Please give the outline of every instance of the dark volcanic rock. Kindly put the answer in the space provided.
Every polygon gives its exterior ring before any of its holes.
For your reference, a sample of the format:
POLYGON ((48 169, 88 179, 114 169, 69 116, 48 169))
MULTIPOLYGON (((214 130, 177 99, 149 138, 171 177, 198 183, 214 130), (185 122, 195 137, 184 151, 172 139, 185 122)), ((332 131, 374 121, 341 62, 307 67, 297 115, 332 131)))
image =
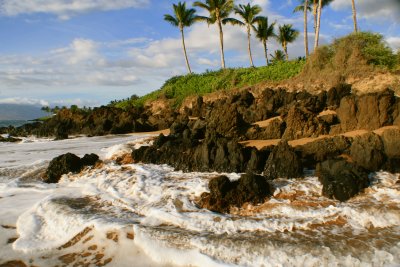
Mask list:
POLYGON ((319 179, 323 186, 323 195, 329 198, 333 198, 341 201, 345 201, 351 198, 360 192, 360 191, 369 186, 368 173, 363 169, 355 165, 344 160, 340 159, 341 160, 328 160, 318 164, 316 172, 319 179))
POLYGON ((326 103, 327 107, 334 108, 334 109, 338 107, 342 98, 350 94, 351 94, 351 85, 346 84, 342 84, 338 86, 329 90, 327 93, 326 103))
POLYGON ((267 126, 263 127, 261 127, 257 125, 255 125, 247 131, 246 135, 247 139, 256 140, 257 140, 280 139, 285 131, 286 127, 286 123, 279 117, 275 117, 270 119, 267 126))
POLYGON ((382 136, 381 136, 384 147, 385 155, 389 158, 400 158, 400 129, 394 128, 390 129, 387 129, 383 131, 382 136))
POLYGON ((346 152, 350 146, 351 142, 347 137, 341 136, 333 136, 331 137, 327 137, 321 138, 297 147, 295 151, 298 151, 301 156, 304 166, 310 169, 315 169, 317 163, 324 161, 328 159, 332 159, 346 152))
POLYGON ((71 172, 76 173, 80 172, 85 166, 93 166, 100 158, 95 154, 86 154, 82 159, 79 157, 71 153, 67 153, 59 156, 53 159, 50 163, 46 171, 46 178, 43 182, 50 183, 57 183, 63 174, 67 174, 71 172))
POLYGON ((209 113, 206 117, 207 129, 207 134, 217 134, 225 137, 232 138, 238 138, 244 134, 251 125, 245 122, 242 115, 238 110, 238 106, 236 105, 229 104, 225 102, 221 102, 216 105, 209 113))
POLYGON ((286 125, 286 129, 282 137, 283 139, 288 140, 292 140, 307 137, 316 137, 320 135, 326 134, 329 132, 325 124, 319 122, 316 114, 310 111, 305 108, 301 107, 292 106, 289 110, 286 118, 285 119, 286 125))
POLYGON ((0 136, 0 142, 8 142, 13 143, 22 141, 22 139, 16 138, 10 136, 8 137, 4 137, 0 136))
POLYGON ((99 156, 93 153, 89 154, 85 154, 83 158, 81 160, 82 165, 85 166, 91 166, 95 165, 98 160, 99 162, 99 156))
POLYGON ((350 155, 352 159, 355 164, 362 167, 367 170, 372 171, 376 171, 380 170, 385 160, 383 152, 383 144, 379 136, 372 132, 359 136, 355 137, 350 148, 350 155))
POLYGON ((389 90, 385 90, 387 91, 359 96, 353 95, 349 95, 341 99, 339 108, 337 109, 337 113, 341 126, 341 132, 346 132, 358 129, 374 130, 384 126, 390 125, 394 122, 392 117, 393 109, 392 107, 395 102, 394 92, 389 90))
POLYGON ((265 198, 271 196, 272 192, 267 180, 262 176, 250 174, 243 174, 239 180, 231 182, 226 176, 220 176, 210 180, 209 185, 210 193, 203 193, 199 205, 203 208, 222 213, 228 213, 231 207, 240 207, 247 202, 254 204, 258 204, 264 202, 265 198))
POLYGON ((53 159, 50 163, 48 168, 47 169, 46 174, 47 178, 45 180, 46 183, 57 183, 63 174, 67 174, 71 172, 76 173, 80 171, 81 171, 82 167, 81 159, 77 156, 71 153, 67 153, 59 156, 53 159))
POLYGON ((303 176, 303 168, 301 160, 295 152, 293 148, 289 146, 288 141, 281 141, 273 150, 269 156, 267 161, 265 167, 263 174, 270 179, 281 178, 297 178, 303 176))
POLYGON ((391 129, 387 129, 383 131, 381 138, 383 143, 385 156, 387 160, 386 164, 385 164, 383 169, 388 170, 392 172, 400 172, 400 129, 393 128, 391 129))

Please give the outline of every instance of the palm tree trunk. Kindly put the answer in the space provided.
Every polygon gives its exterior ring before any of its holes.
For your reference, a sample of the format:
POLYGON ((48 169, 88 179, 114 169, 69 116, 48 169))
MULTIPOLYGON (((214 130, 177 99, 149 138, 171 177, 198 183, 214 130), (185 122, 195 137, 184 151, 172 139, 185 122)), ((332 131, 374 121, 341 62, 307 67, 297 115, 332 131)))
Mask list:
POLYGON ((358 31, 357 20, 356 11, 355 0, 352 0, 352 10, 354 25, 354 32, 357 33, 358 31))
POLYGON ((322 7, 322 0, 319 0, 318 11, 318 17, 316 31, 315 39, 314 50, 317 49, 317 48, 319 44, 319 40, 320 26, 321 17, 322 7))
POLYGON ((187 67, 189 74, 193 74, 192 73, 189 63, 188 59, 187 54, 185 43, 184 34, 183 28, 180 29, 181 32, 182 42, 184 54, 186 62, 187 67))
POLYGON ((307 20, 308 4, 308 0, 305 0, 304 7, 304 36, 305 54, 307 59, 309 55, 308 42, 308 31, 307 20))
POLYGON ((250 61, 251 68, 252 67, 254 67, 252 56, 251 49, 251 42, 250 38, 251 36, 250 27, 248 24, 247 28, 248 42, 248 50, 250 61))
POLYGON ((287 62, 289 59, 288 53, 287 50, 287 43, 285 42, 283 43, 283 47, 285 54, 287 62))
POLYGON ((319 0, 313 0, 313 10, 314 26, 314 33, 316 33, 317 25, 317 11, 318 5, 317 1, 319 0))
POLYGON ((268 53, 266 40, 263 40, 263 44, 264 50, 266 61, 267 67, 269 64, 268 53))
POLYGON ((218 22, 219 31, 220 39, 220 45, 221 61, 221 65, 224 70, 225 68, 225 64, 224 51, 223 36, 222 23, 219 19, 218 22))

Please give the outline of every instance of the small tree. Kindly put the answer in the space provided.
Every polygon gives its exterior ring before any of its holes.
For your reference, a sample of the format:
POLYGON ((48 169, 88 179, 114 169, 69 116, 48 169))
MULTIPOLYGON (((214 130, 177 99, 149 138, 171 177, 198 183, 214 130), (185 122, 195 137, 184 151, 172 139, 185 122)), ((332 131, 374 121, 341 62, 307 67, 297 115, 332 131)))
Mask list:
POLYGON ((170 15, 168 14, 164 15, 164 20, 165 20, 170 23, 174 26, 178 27, 181 33, 182 44, 187 67, 189 74, 191 74, 192 73, 189 62, 186 49, 184 34, 184 29, 185 27, 189 27, 193 24, 194 24, 197 19, 197 16, 195 15, 196 11, 195 9, 187 9, 186 7, 186 3, 179 2, 177 5, 173 4, 173 7, 174 15, 170 15))
POLYGON ((268 52, 267 41, 268 43, 269 38, 274 37, 276 37, 275 30, 275 22, 271 24, 268 24, 268 17, 260 17, 257 22, 257 27, 253 27, 253 28, 256 33, 256 37, 262 42, 264 50, 264 52, 266 60, 266 64, 269 65, 268 52))
POLYGON ((290 60, 289 59, 287 48, 288 44, 294 42, 297 38, 299 34, 299 31, 298 31, 292 27, 292 24, 285 24, 281 26, 279 26, 279 31, 277 37, 277 41, 281 44, 283 49, 286 56, 286 60, 290 60))
POLYGON ((77 105, 71 105, 70 108, 71 112, 73 112, 73 113, 77 112, 79 108, 78 107, 77 105))
POLYGON ((209 12, 209 16, 198 16, 198 19, 207 22, 207 24, 217 24, 219 30, 220 40, 221 66, 224 70, 225 66, 224 45, 223 36, 223 32, 222 25, 232 20, 229 16, 232 11, 234 7, 234 0, 205 0, 205 2, 198 1, 194 2, 194 6, 204 9, 209 12))
POLYGON ((261 7, 257 5, 251 6, 250 4, 244 5, 239 4, 239 5, 234 8, 235 13, 239 15, 242 19, 244 21, 232 20, 232 24, 237 24, 243 26, 245 26, 247 31, 248 45, 248 50, 250 62, 251 67, 255 67, 254 66, 251 50, 251 29, 254 28, 254 24, 261 18, 257 16, 261 11, 261 7))
POLYGON ((272 58, 272 62, 273 64, 277 62, 284 61, 285 61, 285 55, 284 51, 280 50, 276 50, 275 49, 274 54, 270 54, 270 55, 272 58))

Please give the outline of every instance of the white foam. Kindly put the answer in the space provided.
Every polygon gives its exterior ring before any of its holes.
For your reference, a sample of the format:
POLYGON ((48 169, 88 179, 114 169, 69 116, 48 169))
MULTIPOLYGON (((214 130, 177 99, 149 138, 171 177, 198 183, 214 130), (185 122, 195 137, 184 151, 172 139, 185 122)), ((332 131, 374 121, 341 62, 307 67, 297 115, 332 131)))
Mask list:
MULTIPOLYGON (((7 150, 17 162, 9 162, 0 154, 0 175, 9 176, 14 170, 17 178, 34 176, 45 167, 51 155, 72 150, 79 155, 93 152, 101 155, 106 161, 102 168, 85 170, 79 174, 64 175, 58 184, 52 185, 18 179, 0 182, 0 224, 15 225, 20 238, 13 244, 14 250, 33 255, 38 251, 53 251, 67 242, 87 227, 94 227, 99 233, 134 226, 135 246, 132 250, 144 255, 149 264, 173 266, 329 266, 393 266, 400 264, 400 194, 397 176, 387 173, 377 173, 373 178, 373 185, 357 197, 345 203, 330 200, 321 196, 322 187, 316 177, 289 180, 279 179, 272 183, 276 189, 273 197, 261 205, 244 207, 238 210, 236 215, 223 215, 199 208, 195 203, 202 193, 208 191, 208 181, 218 173, 183 173, 165 165, 130 164, 119 166, 109 159, 130 152, 131 147, 146 144, 143 138, 124 136, 120 137, 83 138, 47 143, 45 148, 34 143, 20 144, 21 148, 7 150), (346 241, 352 239, 353 243, 346 241)), ((129 266, 117 249, 123 247, 123 251, 129 251, 128 242, 107 247, 117 256, 111 266, 129 266)), ((0 247, 12 235, 10 231, 0 228, 0 247)), ((240 174, 227 174, 232 181, 238 179, 240 174)))

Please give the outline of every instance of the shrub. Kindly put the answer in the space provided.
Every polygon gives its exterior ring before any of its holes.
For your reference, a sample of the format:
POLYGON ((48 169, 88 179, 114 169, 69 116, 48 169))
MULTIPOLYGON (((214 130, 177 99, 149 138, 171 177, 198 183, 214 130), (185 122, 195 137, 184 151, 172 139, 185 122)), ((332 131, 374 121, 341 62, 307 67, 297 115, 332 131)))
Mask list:
POLYGON ((393 70, 396 65, 396 56, 384 41, 383 35, 367 32, 360 32, 351 34, 342 38, 337 39, 330 45, 319 47, 310 57, 301 75, 299 75, 295 80, 311 84, 324 84, 329 86, 333 86, 344 81, 349 78, 361 78, 371 74, 376 70, 393 70))
POLYGON ((132 106, 143 106, 145 102, 161 98, 171 99, 173 105, 176 106, 180 105, 186 97, 193 95, 203 95, 214 92, 224 90, 228 90, 245 86, 250 86, 263 81, 281 81, 292 77, 301 72, 305 63, 304 60, 286 62, 280 61, 269 66, 254 68, 236 68, 214 71, 207 71, 202 74, 195 74, 183 76, 178 76, 168 79, 160 89, 142 97, 133 99, 128 99, 121 101, 112 102, 113 106, 125 109, 132 106))

